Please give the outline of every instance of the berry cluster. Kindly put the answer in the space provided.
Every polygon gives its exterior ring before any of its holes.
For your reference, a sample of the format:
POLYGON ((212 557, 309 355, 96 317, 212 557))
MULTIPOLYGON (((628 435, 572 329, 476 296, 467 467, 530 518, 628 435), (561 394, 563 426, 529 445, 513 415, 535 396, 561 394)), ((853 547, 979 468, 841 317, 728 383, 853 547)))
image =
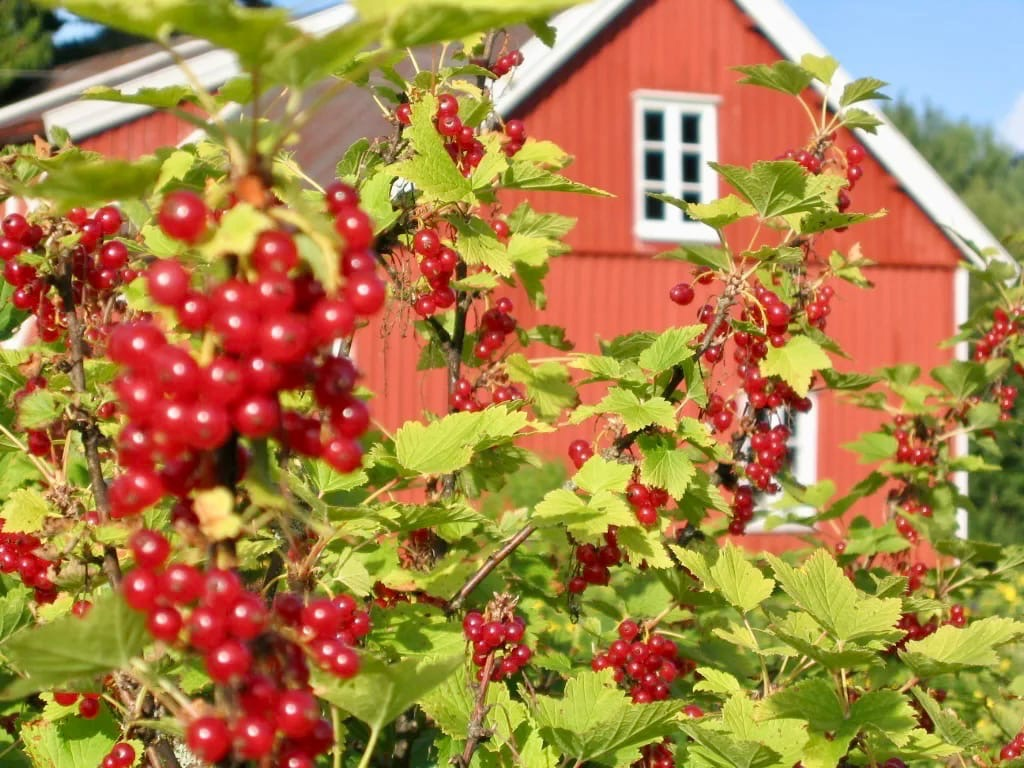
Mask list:
POLYGON ((999 753, 1000 760, 1007 761, 1014 760, 1020 757, 1024 752, 1024 728, 1022 728, 1014 737, 1010 742, 1003 746, 999 753))
MULTIPOLYGON (((829 141, 820 143, 812 152, 805 149, 789 150, 775 158, 780 160, 787 159, 796 161, 810 174, 817 175, 831 168, 845 176, 848 188, 839 190, 837 202, 838 211, 842 212, 848 209, 851 203, 849 193, 863 176, 864 170, 862 164, 866 157, 865 149, 860 144, 852 144, 843 152, 834 145, 835 133, 829 135, 829 141)), ((838 232, 846 228, 837 228, 838 232)))
POLYGON ((907 643, 913 640, 921 640, 933 634, 938 628, 938 620, 933 618, 922 624, 916 613, 904 613, 897 623, 896 628, 904 632, 904 636, 895 645, 888 648, 886 652, 893 654, 904 649, 907 643))
POLYGON ((429 317, 439 310, 451 308, 456 303, 456 293, 449 285, 459 262, 459 256, 451 247, 443 245, 438 230, 431 228, 422 228, 416 232, 413 238, 413 252, 420 257, 419 270, 432 291, 419 294, 414 303, 414 310, 420 317, 429 317))
POLYGON ((76 305, 84 308, 83 318, 93 334, 102 322, 103 304, 124 284, 135 278, 135 272, 128 268, 129 254, 123 242, 111 239, 121 231, 123 220, 119 209, 105 205, 90 216, 84 208, 71 208, 63 221, 47 221, 48 231, 39 224, 31 223, 21 214, 11 213, 0 222, 0 258, 4 261, 3 278, 15 289, 10 300, 16 308, 33 313, 37 321, 37 331, 42 341, 55 342, 63 335, 65 328, 62 311, 67 311, 49 274, 41 274, 37 268, 39 251, 46 248, 48 242, 62 240, 69 236, 77 236, 77 241, 60 261, 70 282, 70 291, 76 305))
POLYGON ((622 552, 618 546, 616 529, 612 526, 604 534, 605 543, 600 547, 587 543, 576 546, 574 552, 577 573, 568 581, 567 589, 570 594, 581 594, 590 585, 606 586, 610 580, 610 568, 621 564, 623 557, 622 552))
POLYGON ((1007 339, 1018 334, 1024 317, 1024 310, 1016 306, 1012 311, 1012 317, 1002 307, 997 307, 993 310, 992 321, 992 326, 980 340, 976 342, 973 356, 975 361, 983 362, 1002 354, 1002 348, 1007 339))
POLYGON ((759 421, 750 437, 751 460, 745 468, 746 475, 754 487, 763 492, 775 493, 781 490, 773 478, 785 466, 788 455, 788 442, 791 436, 790 428, 785 424, 770 425, 765 421, 759 421))
POLYGON ((635 622, 628 619, 620 623, 618 630, 619 639, 613 642, 605 652, 597 655, 592 659, 591 666, 596 671, 608 668, 613 669, 615 681, 628 690, 634 703, 645 703, 664 700, 669 697, 671 684, 679 677, 693 671, 695 667, 693 662, 680 657, 677 645, 665 636, 653 633, 645 641, 638 639, 642 628, 635 622))
MULTIPOLYGON (((358 439, 369 426, 369 410, 351 393, 358 373, 348 357, 332 353, 335 344, 352 333, 356 319, 374 314, 384 304, 385 285, 376 274, 372 227, 353 188, 336 183, 327 189, 327 206, 345 243, 341 267, 347 280, 343 293, 331 298, 313 276, 298 270, 298 250, 293 235, 283 230, 262 231, 248 257, 251 271, 201 289, 193 288, 190 273, 178 260, 164 259, 151 264, 145 275, 151 298, 175 312, 181 327, 199 336, 212 330, 221 348, 204 367, 197 362, 189 345, 172 343, 154 321, 142 320, 117 326, 109 335, 107 355, 122 368, 113 385, 127 422, 120 433, 118 459, 125 471, 110 485, 111 514, 116 517, 134 516, 169 492, 183 499, 208 476, 215 453, 237 435, 249 438, 278 437, 292 452, 322 458, 340 472, 352 472, 362 462, 358 439), (309 388, 320 411, 310 414, 280 409, 279 393, 309 388), (160 461, 166 463, 161 476, 155 467, 160 461)), ((170 193, 160 210, 159 222, 167 235, 194 244, 208 232, 210 213, 202 199, 189 191, 170 193)))
POLYGON ((652 487, 633 481, 626 487, 626 499, 632 507, 637 520, 645 527, 651 527, 658 523, 660 509, 669 503, 669 495, 666 490, 660 488, 652 487))
POLYGON ((134 748, 131 744, 121 741, 114 744, 109 753, 103 758, 100 768, 131 768, 135 761, 136 757, 136 753, 134 748))
POLYGON ((492 73, 497 77, 501 77, 507 74, 514 68, 522 65, 524 60, 522 53, 517 49, 513 49, 507 53, 500 55, 489 68, 492 73))
POLYGON ((481 318, 477 333, 477 341, 474 347, 474 355, 481 360, 489 360, 505 343, 507 337, 515 331, 518 322, 511 314, 514 308, 512 301, 506 296, 497 301, 495 306, 485 311, 481 318))
POLYGON ((630 768, 676 768, 675 756, 672 748, 674 743, 666 737, 661 743, 649 744, 641 748, 641 758, 630 765, 630 768))
MULTIPOLYGON (((437 105, 434 121, 435 130, 444 140, 445 148, 452 160, 459 168, 463 175, 467 177, 471 176, 482 160, 486 151, 484 144, 478 139, 474 127, 463 124, 459 116, 459 103, 457 98, 450 94, 440 94, 437 99, 437 105)), ((404 127, 412 124, 412 108, 408 102, 402 102, 395 111, 395 118, 404 127)))
POLYGON ((478 411, 492 403, 501 403, 524 399, 524 395, 521 390, 514 385, 507 382, 499 383, 499 378, 494 375, 488 375, 487 382, 492 387, 474 386, 465 376, 456 381, 450 401, 450 406, 453 411, 478 411))
POLYGON ((57 598, 57 591, 49 576, 49 570, 53 562, 37 554, 42 542, 37 536, 25 533, 2 533, 3 521, 0 517, 0 572, 7 574, 16 574, 26 586, 33 588, 35 600, 42 604, 51 603, 57 598))
POLYGON ((744 484, 736 487, 731 504, 731 518, 728 528, 730 534, 741 535, 745 533, 747 525, 754 517, 755 502, 753 489, 750 485, 744 484))
POLYGON ((54 691, 53 696, 55 702, 62 706, 73 706, 77 701, 78 707, 78 715, 84 719, 92 719, 98 716, 101 709, 101 698, 99 693, 83 693, 64 691, 54 691))
POLYGON ((593 448, 590 443, 582 439, 578 439, 571 442, 568 447, 568 454, 573 465, 578 469, 584 465, 594 454, 593 448))
POLYGON ((997 398, 1000 409, 1000 419, 1005 421, 1010 419, 1018 396, 1018 387, 1004 384, 995 386, 993 390, 993 395, 997 398))
MULTIPOLYGON (((532 650, 522 642, 525 632, 526 622, 509 608, 496 611, 490 608, 484 613, 474 611, 468 612, 462 622, 463 631, 473 650, 472 662, 478 668, 476 675, 478 682, 482 680, 486 667, 490 663, 490 680, 496 682, 512 676, 522 669, 532 658, 532 650)), ((500 605, 502 601, 496 601, 494 605, 500 605)))
POLYGON ((917 466, 929 465, 934 463, 938 453, 934 441, 932 431, 921 425, 910 422, 906 416, 899 414, 894 419, 895 428, 893 435, 897 441, 896 459, 900 462, 907 463, 917 466))
POLYGON ((276 744, 281 766, 289 755, 304 754, 308 764, 333 744, 333 732, 309 690, 308 654, 324 670, 344 679, 357 674, 360 660, 353 646, 371 630, 369 617, 349 595, 315 599, 306 604, 297 593, 278 594, 271 612, 260 594, 245 589, 235 570, 211 569, 204 573, 187 564, 172 564, 164 568, 171 547, 161 533, 143 528, 132 535, 129 543, 137 567, 123 577, 122 592, 130 608, 147 613, 146 627, 155 640, 189 649, 202 656, 207 674, 215 684, 232 691, 242 705, 242 711, 230 724, 226 717, 207 715, 193 720, 187 728, 187 743, 201 759, 215 764, 234 750, 238 760, 258 760, 273 754, 276 744))

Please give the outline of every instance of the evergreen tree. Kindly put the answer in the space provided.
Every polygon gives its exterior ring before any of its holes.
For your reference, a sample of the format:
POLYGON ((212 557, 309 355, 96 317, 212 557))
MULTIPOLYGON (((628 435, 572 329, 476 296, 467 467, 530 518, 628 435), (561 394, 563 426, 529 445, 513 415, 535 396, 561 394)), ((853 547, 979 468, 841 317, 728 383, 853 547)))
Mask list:
MULTIPOLYGON (((1024 158, 996 137, 991 128, 975 125, 966 120, 954 120, 932 105, 919 110, 904 102, 898 102, 887 113, 898 127, 936 169, 986 226, 1019 258, 1024 258, 1024 238, 1014 237, 1024 230, 1024 158)), ((984 454, 993 463, 999 464, 1001 472, 972 473, 969 497, 977 508, 971 515, 969 529, 971 538, 1013 543, 1024 542, 1024 446, 1001 439, 996 455, 984 454)), ((972 285, 972 306, 980 297, 981 286, 972 285)), ((976 443, 972 450, 982 449, 984 445, 976 443)))
POLYGON ((52 65, 54 55, 53 32, 59 27, 59 22, 51 12, 39 8, 27 0, 0 0, 0 99, 6 101, 9 93, 24 79, 22 75, 27 70, 46 70, 52 65))

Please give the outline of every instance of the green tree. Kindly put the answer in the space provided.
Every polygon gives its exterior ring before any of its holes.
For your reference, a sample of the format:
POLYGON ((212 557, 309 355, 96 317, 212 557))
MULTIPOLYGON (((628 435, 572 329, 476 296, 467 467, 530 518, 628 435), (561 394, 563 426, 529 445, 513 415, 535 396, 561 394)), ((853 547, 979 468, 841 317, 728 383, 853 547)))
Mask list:
MULTIPOLYGON (((898 127, 936 169, 986 226, 1018 257, 1024 255, 1024 239, 1014 237, 1024 220, 1024 159, 1007 144, 998 139, 990 127, 973 124, 966 119, 954 120, 938 108, 930 105, 919 110, 905 102, 897 102, 888 113, 898 127)), ((970 536, 1009 543, 1024 540, 1024 447, 1011 441, 998 440, 991 455, 1001 468, 1001 472, 977 473, 971 477, 970 498, 977 508, 970 517, 970 536)), ((983 286, 975 283, 972 287, 971 306, 985 299, 983 286)))
POLYGON ((54 56, 53 33, 60 24, 52 12, 38 8, 27 0, 0 0, 0 97, 4 97, 21 79, 21 73, 26 70, 45 70, 52 65, 54 56))

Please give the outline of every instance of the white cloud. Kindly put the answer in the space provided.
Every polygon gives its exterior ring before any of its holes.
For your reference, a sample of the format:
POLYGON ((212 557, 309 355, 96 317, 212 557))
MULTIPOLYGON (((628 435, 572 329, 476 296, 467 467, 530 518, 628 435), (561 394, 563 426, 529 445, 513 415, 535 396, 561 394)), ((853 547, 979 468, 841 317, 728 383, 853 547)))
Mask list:
POLYGON ((1019 151, 1024 153, 1024 93, 1020 93, 1017 97, 1010 111, 1000 122, 997 128, 999 135, 1019 151))

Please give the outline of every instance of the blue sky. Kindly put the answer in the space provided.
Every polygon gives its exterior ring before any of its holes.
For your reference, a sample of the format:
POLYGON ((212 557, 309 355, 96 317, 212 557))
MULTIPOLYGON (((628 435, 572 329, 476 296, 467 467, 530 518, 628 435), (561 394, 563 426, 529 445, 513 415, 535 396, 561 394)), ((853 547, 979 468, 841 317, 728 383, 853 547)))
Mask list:
POLYGON ((1024 27, 1024 0, 859 0, 855 3, 837 3, 824 0, 786 0, 829 51, 854 76, 876 76, 891 83, 888 92, 917 104, 928 102, 941 107, 951 115, 995 127, 1002 137, 1024 151, 1024 61, 1022 39, 1024 27))

